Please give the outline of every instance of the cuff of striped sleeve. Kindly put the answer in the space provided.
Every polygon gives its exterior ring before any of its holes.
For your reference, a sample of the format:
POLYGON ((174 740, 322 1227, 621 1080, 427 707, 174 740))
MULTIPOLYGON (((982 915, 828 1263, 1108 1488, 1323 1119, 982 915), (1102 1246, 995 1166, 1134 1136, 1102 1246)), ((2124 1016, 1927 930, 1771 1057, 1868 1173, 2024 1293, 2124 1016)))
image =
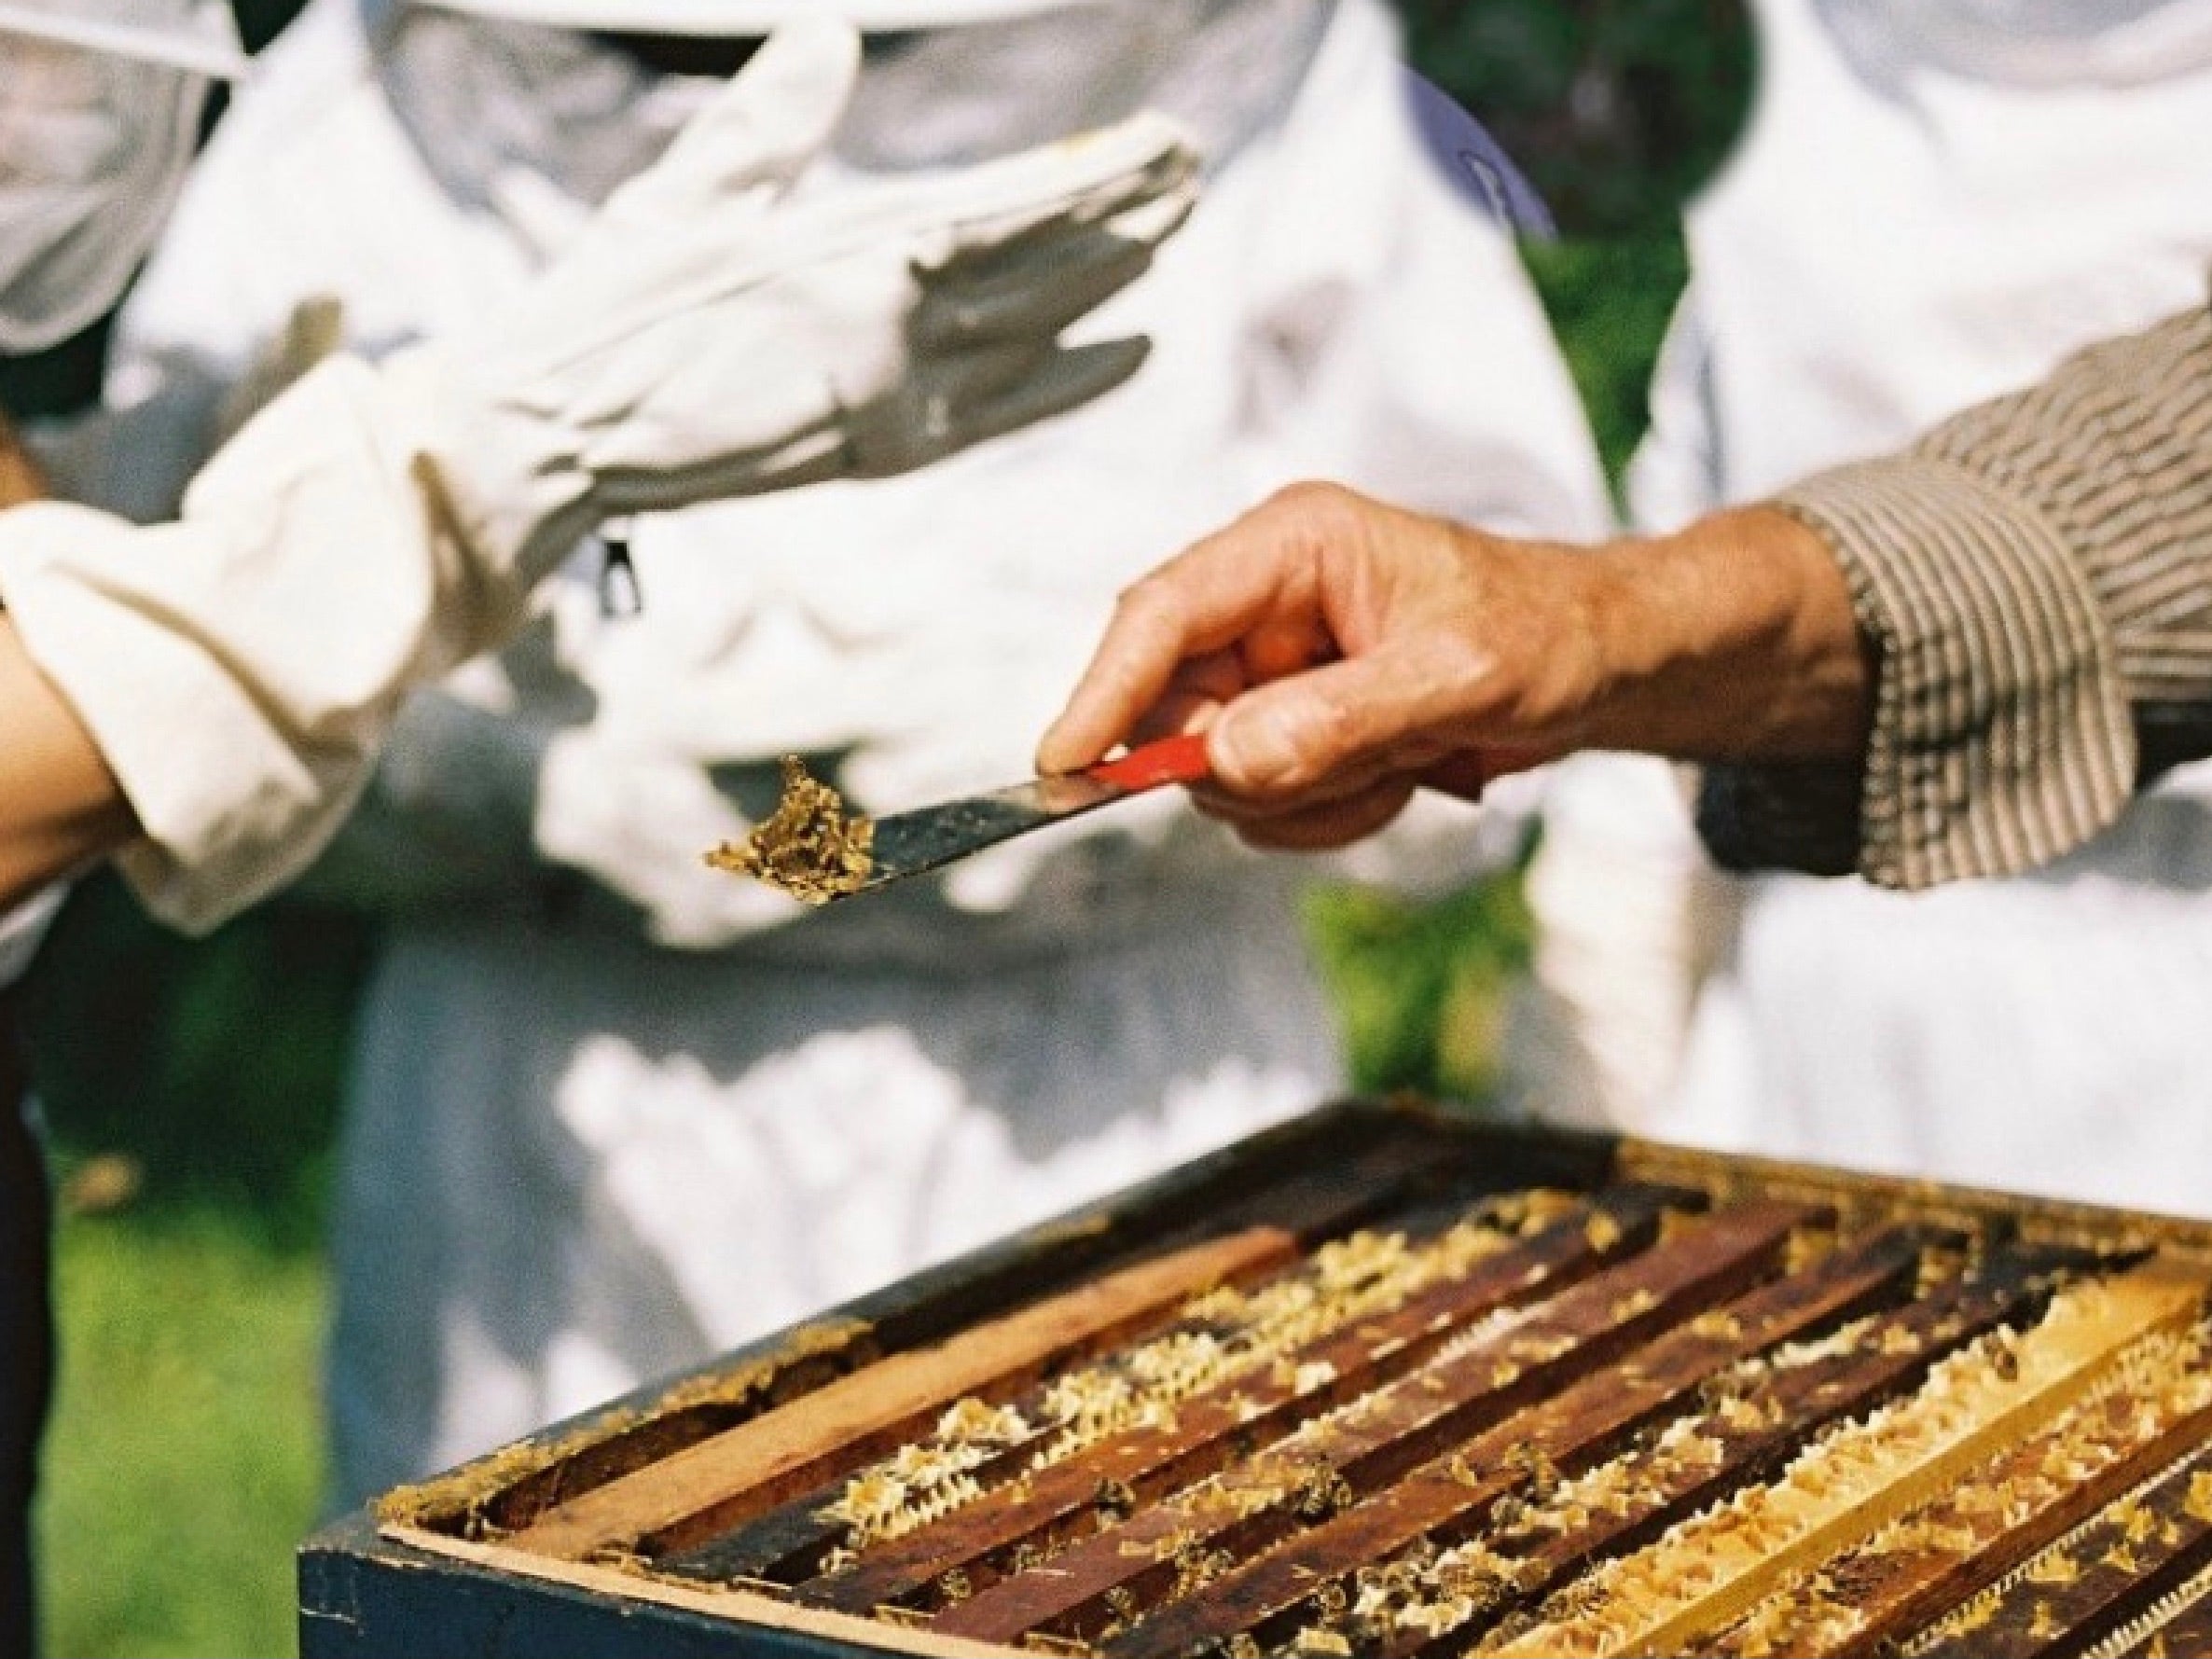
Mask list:
MULTIPOLYGON (((2088 580, 2057 529, 2034 507, 1948 461, 1909 454, 1822 473, 1788 490, 1773 504, 1805 521, 1827 540, 1847 579, 1859 625, 1878 645, 1880 664, 1871 740, 1857 792, 1857 869, 1872 882, 1902 889, 2018 873, 2067 852, 2111 823, 2131 797, 2137 744, 2111 633, 2088 580)), ((1837 767, 1724 768, 1708 785, 1708 804, 1733 796, 1734 844, 1715 847, 1720 856, 1818 868, 1836 863, 1846 800, 1837 767)))
POLYGON ((1857 763, 1811 763, 1800 765, 1708 766, 1702 774, 1695 811, 1697 831, 1714 860, 1722 868, 1745 873, 1781 868, 1817 876, 1842 877, 1859 870, 1861 772, 1857 763))

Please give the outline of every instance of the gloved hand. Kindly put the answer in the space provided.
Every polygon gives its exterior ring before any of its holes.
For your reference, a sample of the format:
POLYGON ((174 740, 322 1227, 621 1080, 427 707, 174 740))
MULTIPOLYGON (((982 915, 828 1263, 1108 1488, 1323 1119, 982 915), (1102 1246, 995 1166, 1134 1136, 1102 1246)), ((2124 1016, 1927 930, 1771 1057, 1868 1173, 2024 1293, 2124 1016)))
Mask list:
POLYGON ((1163 117, 1141 116, 1108 131, 955 173, 850 180, 812 194, 799 181, 833 133, 855 86, 860 45, 850 26, 811 21, 784 28, 654 167, 616 193, 581 238, 491 332, 403 367, 427 380, 425 406, 441 415, 423 450, 429 479, 475 566, 518 596, 603 518, 847 476, 897 473, 1095 397, 1136 372, 1147 347, 1141 338, 1063 348, 1060 331, 1141 274, 1193 201, 1196 160, 1163 117))
POLYGON ((187 930, 211 927, 305 868, 356 798, 404 693, 511 634, 528 591, 600 517, 910 465, 1090 397, 1135 370, 1141 341, 1062 351, 1058 331, 1141 272, 1189 207, 1193 160, 1164 124, 1153 119, 948 178, 883 182, 809 197, 794 184, 838 120, 858 53, 850 29, 809 23, 777 36, 729 90, 480 337, 414 350, 375 369, 344 355, 318 366, 253 419, 193 481, 177 523, 142 530, 81 507, 38 503, 0 516, 0 593, 24 646, 95 740, 146 837, 117 859, 151 909, 187 930))
POLYGON ((219 448, 241 431, 256 415, 320 365, 344 350, 346 322, 344 302, 335 296, 318 292, 297 301, 281 332, 265 341, 223 396, 214 417, 213 444, 219 448))

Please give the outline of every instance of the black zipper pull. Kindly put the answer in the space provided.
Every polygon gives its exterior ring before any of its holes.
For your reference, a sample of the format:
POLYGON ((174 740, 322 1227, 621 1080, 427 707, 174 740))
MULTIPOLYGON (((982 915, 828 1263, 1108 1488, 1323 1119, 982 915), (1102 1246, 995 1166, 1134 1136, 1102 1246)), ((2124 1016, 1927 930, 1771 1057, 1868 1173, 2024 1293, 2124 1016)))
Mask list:
POLYGON ((598 587, 602 615, 611 619, 629 619, 643 614, 643 599, 627 531, 611 528, 602 533, 603 560, 598 587))

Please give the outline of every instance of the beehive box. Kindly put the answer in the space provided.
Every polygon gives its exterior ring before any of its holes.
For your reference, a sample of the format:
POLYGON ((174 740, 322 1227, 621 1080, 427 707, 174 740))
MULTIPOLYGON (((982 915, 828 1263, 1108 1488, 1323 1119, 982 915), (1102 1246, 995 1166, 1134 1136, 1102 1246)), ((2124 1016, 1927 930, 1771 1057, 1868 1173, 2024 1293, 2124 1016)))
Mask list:
POLYGON ((413 1488, 309 1541, 301 1559, 304 1655, 1090 1654, 1108 1659, 1318 1655, 2212 1652, 2212 1226, 1573 1135, 1455 1123, 1414 1106, 1334 1107, 413 1488))

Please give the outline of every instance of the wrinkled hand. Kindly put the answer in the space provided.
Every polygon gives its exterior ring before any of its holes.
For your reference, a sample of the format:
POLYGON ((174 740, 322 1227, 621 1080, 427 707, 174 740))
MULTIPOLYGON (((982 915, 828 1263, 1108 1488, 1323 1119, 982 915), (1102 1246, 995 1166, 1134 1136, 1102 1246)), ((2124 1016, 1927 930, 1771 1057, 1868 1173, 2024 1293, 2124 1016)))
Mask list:
POLYGON ((848 476, 895 473, 1091 399, 1135 373, 1147 348, 1141 339, 1064 348, 1060 332, 1141 274, 1192 204, 1196 163, 1170 124, 1155 117, 954 174, 846 181, 816 193, 799 183, 838 123, 858 73, 859 43, 850 27, 812 20, 782 29, 656 164, 630 183, 491 333, 450 353, 440 387, 456 410, 431 459, 449 515, 494 567, 516 571, 524 586, 551 567, 599 518, 848 476))
POLYGON ((1119 744, 1182 730, 1207 730, 1213 780, 1198 798, 1256 845, 1294 850, 1339 847, 1382 828, 1423 785, 1474 796, 1488 778, 1584 747, 1639 749, 1688 758, 1847 753, 1864 740, 1869 671, 1842 578, 1819 540, 1796 521, 1766 509, 1716 517, 1680 537, 1584 549, 1503 538, 1391 508, 1328 485, 1290 489, 1128 590, 1082 684, 1038 751, 1042 771, 1074 770, 1119 744))

